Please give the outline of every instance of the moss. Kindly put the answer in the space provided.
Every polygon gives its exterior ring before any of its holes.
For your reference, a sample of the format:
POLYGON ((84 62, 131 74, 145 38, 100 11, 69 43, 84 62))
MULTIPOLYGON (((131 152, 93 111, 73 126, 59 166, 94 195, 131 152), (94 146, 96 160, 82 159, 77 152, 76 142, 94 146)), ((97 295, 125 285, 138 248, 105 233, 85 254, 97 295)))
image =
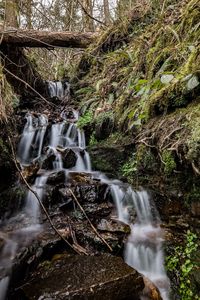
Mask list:
POLYGON ((80 117, 77 123, 77 126, 82 129, 83 128, 91 124, 93 120, 93 115, 91 111, 86 112, 83 116, 80 117))
POLYGON ((164 166, 164 173, 168 176, 172 174, 172 173, 176 168, 176 163, 174 159, 173 155, 170 151, 166 150, 164 150, 162 154, 162 159, 164 166))
POLYGON ((150 148, 142 144, 140 144, 137 148, 136 158, 137 160, 137 167, 140 172, 153 172, 157 169, 158 165, 155 156, 150 148))
POLYGON ((190 130, 190 135, 188 135, 187 142, 188 147, 187 158, 188 159, 191 161, 199 161, 200 145, 200 105, 196 105, 198 106, 192 106, 191 110, 187 112, 187 125, 190 130))
POLYGON ((191 204, 193 202, 199 202, 200 196, 200 191, 199 182, 195 183, 194 185, 194 182, 191 186, 191 188, 189 192, 187 193, 186 194, 185 200, 186 204, 191 204))

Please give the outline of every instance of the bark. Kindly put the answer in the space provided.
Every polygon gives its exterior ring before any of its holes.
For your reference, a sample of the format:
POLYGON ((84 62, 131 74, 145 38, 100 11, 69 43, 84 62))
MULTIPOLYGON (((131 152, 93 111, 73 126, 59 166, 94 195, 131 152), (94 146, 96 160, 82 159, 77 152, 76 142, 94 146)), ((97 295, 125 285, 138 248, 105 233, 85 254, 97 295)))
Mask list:
POLYGON ((109 0, 105 0, 103 1, 104 15, 104 20, 106 25, 109 25, 111 23, 111 19, 109 5, 109 0))
POLYGON ((17 28, 18 26, 18 22, 17 18, 18 12, 18 0, 6 0, 5 9, 5 23, 6 27, 12 27, 17 28))
POLYGON ((83 2, 83 6, 81 7, 83 12, 83 18, 84 30, 87 31, 94 31, 94 27, 93 12, 93 5, 92 0, 84 0, 83 2))
POLYGON ((24 30, 10 29, 6 31, 0 31, 0 36, 3 35, 2 39, 2 43, 0 47, 4 45, 12 45, 16 47, 36 47, 51 48, 57 47, 80 48, 84 48, 88 47, 90 43, 94 40, 96 34, 88 32, 87 33, 67 32, 52 32, 46 31, 24 30))
POLYGON ((32 28, 32 3, 33 5, 32 0, 28 0, 27 3, 26 15, 27 23, 27 28, 30 29, 32 28))

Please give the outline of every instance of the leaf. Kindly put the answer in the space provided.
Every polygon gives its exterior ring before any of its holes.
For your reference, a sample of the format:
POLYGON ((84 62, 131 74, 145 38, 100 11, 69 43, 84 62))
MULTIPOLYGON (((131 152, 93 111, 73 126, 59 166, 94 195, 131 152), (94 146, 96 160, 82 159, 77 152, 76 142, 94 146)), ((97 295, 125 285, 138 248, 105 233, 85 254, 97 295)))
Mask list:
POLYGON ((105 82, 106 79, 101 79, 97 82, 96 87, 96 91, 99 92, 101 84, 104 82, 105 82))
POLYGON ((148 83, 148 80, 143 79, 139 79, 141 80, 138 80, 137 84, 143 85, 142 84, 148 83))
POLYGON ((174 78, 175 77, 171 74, 166 74, 165 76, 165 74, 161 76, 161 82, 164 84, 169 84, 174 78))
POLYGON ((199 81, 197 76, 193 75, 195 76, 192 76, 191 80, 190 78, 189 81, 187 83, 187 90, 192 90, 198 86, 199 85, 199 81))

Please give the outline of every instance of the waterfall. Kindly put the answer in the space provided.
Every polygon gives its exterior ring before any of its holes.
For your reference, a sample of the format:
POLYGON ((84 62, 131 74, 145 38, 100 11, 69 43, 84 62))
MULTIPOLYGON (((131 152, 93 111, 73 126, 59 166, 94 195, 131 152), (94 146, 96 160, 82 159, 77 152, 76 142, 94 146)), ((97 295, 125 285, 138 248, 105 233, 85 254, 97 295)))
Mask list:
POLYGON ((48 86, 49 94, 51 98, 56 97, 60 99, 64 98, 65 96, 69 95, 70 91, 70 84, 68 82, 52 81, 47 81, 48 86))
MULTIPOLYGON (((32 220, 31 223, 36 225, 39 223, 40 209, 38 201, 35 195, 30 191, 28 191, 28 192, 25 203, 26 203, 25 206, 24 210, 27 216, 32 220)), ((37 177, 35 181, 35 183, 32 187, 33 191, 35 191, 39 198, 40 199, 42 200, 44 193, 45 185, 48 177, 46 176, 48 175, 42 175, 44 176, 37 177)))
MULTIPOLYGON (((72 109, 67 114, 63 113, 61 115, 62 121, 54 124, 49 124, 47 117, 42 114, 35 117, 29 112, 26 116, 26 122, 18 148, 18 157, 23 167, 32 163, 36 158, 42 163, 49 156, 53 156, 53 167, 49 170, 42 170, 43 175, 37 176, 32 188, 37 194, 42 202, 44 196, 46 183, 49 175, 57 170, 73 171, 78 172, 91 172, 92 176, 110 185, 111 193, 116 205, 117 213, 117 219, 129 225, 131 229, 131 232, 125 247, 125 259, 126 263, 151 280, 160 291, 163 300, 169 300, 168 296, 170 287, 169 281, 164 268, 164 262, 162 246, 163 238, 163 234, 160 224, 160 220, 156 209, 146 191, 134 192, 130 186, 117 180, 109 180, 104 174, 92 171, 91 163, 89 154, 86 149, 86 143, 84 131, 79 129, 76 123, 79 117, 78 112, 72 109), (75 165, 68 169, 63 168, 64 164, 65 154, 69 150, 73 152, 76 158, 75 165)), ((40 223, 40 206, 34 194, 28 190, 24 207, 22 213, 8 220, 8 226, 18 223, 22 227, 16 230, 14 226, 10 226, 13 230, 11 235, 4 238, 5 242, 0 252, 0 300, 5 299, 11 271, 12 263, 17 251, 21 246, 30 243, 31 239, 41 231, 42 227, 40 223)), ((69 85, 57 82, 48 82, 50 97, 54 97, 63 98, 69 91, 69 85)), ((0 233, 4 231, 4 227, 0 233)))
POLYGON ((131 187, 124 187, 112 183, 111 188, 112 194, 115 201, 118 214, 118 220, 130 225, 131 233, 125 248, 125 259, 126 263, 151 280, 159 290, 163 300, 168 300, 169 298, 170 284, 164 266, 164 257, 162 248, 163 238, 163 232, 160 226, 160 220, 157 211, 150 201, 150 197, 146 191, 136 192, 131 189, 131 187), (137 217, 135 223, 132 222, 131 217, 131 212, 135 209, 137 217))
POLYGON ((37 118, 34 118, 31 114, 27 114, 26 119, 27 120, 25 125, 21 139, 18 148, 18 158, 20 162, 24 165, 29 164, 35 159, 40 157, 41 155, 43 144, 45 134, 48 123, 48 119, 45 115, 41 115, 37 118))

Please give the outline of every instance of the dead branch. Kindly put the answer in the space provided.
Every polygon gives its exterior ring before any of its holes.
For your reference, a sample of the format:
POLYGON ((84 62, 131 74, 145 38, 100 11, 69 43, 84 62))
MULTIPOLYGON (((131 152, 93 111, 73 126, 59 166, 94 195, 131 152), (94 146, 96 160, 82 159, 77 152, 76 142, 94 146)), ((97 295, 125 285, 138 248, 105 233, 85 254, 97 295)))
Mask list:
POLYGON ((71 245, 68 240, 64 237, 62 235, 57 229, 54 225, 44 205, 38 195, 32 188, 27 181, 23 175, 18 164, 15 153, 14 149, 10 136, 8 136, 8 139, 10 144, 14 162, 17 170, 18 171, 20 176, 27 187, 29 191, 31 191, 34 195, 38 201, 50 224, 52 228, 59 237, 72 249, 78 254, 83 254, 88 255, 85 249, 83 248, 79 245, 74 245, 76 244, 71 245))
POLYGON ((196 167, 194 162, 192 162, 192 167, 194 171, 197 175, 200 175, 200 170, 196 167))
POLYGON ((77 0, 78 3, 81 7, 83 11, 87 16, 100 24, 104 26, 107 26, 105 23, 97 19, 90 14, 88 12, 81 2, 80 0, 77 0))
POLYGON ((9 71, 7 68, 3 67, 4 70, 13 77, 23 83, 24 85, 28 87, 36 94, 46 103, 51 106, 56 107, 57 107, 56 105, 50 102, 46 99, 30 85, 27 82, 20 78, 16 75, 9 71))
POLYGON ((109 244, 105 241, 105 240, 98 232, 91 222, 82 206, 81 205, 75 195, 71 189, 69 189, 69 190, 75 201, 83 213, 89 223, 91 227, 95 233, 103 242, 109 249, 112 252, 113 251, 109 244))

